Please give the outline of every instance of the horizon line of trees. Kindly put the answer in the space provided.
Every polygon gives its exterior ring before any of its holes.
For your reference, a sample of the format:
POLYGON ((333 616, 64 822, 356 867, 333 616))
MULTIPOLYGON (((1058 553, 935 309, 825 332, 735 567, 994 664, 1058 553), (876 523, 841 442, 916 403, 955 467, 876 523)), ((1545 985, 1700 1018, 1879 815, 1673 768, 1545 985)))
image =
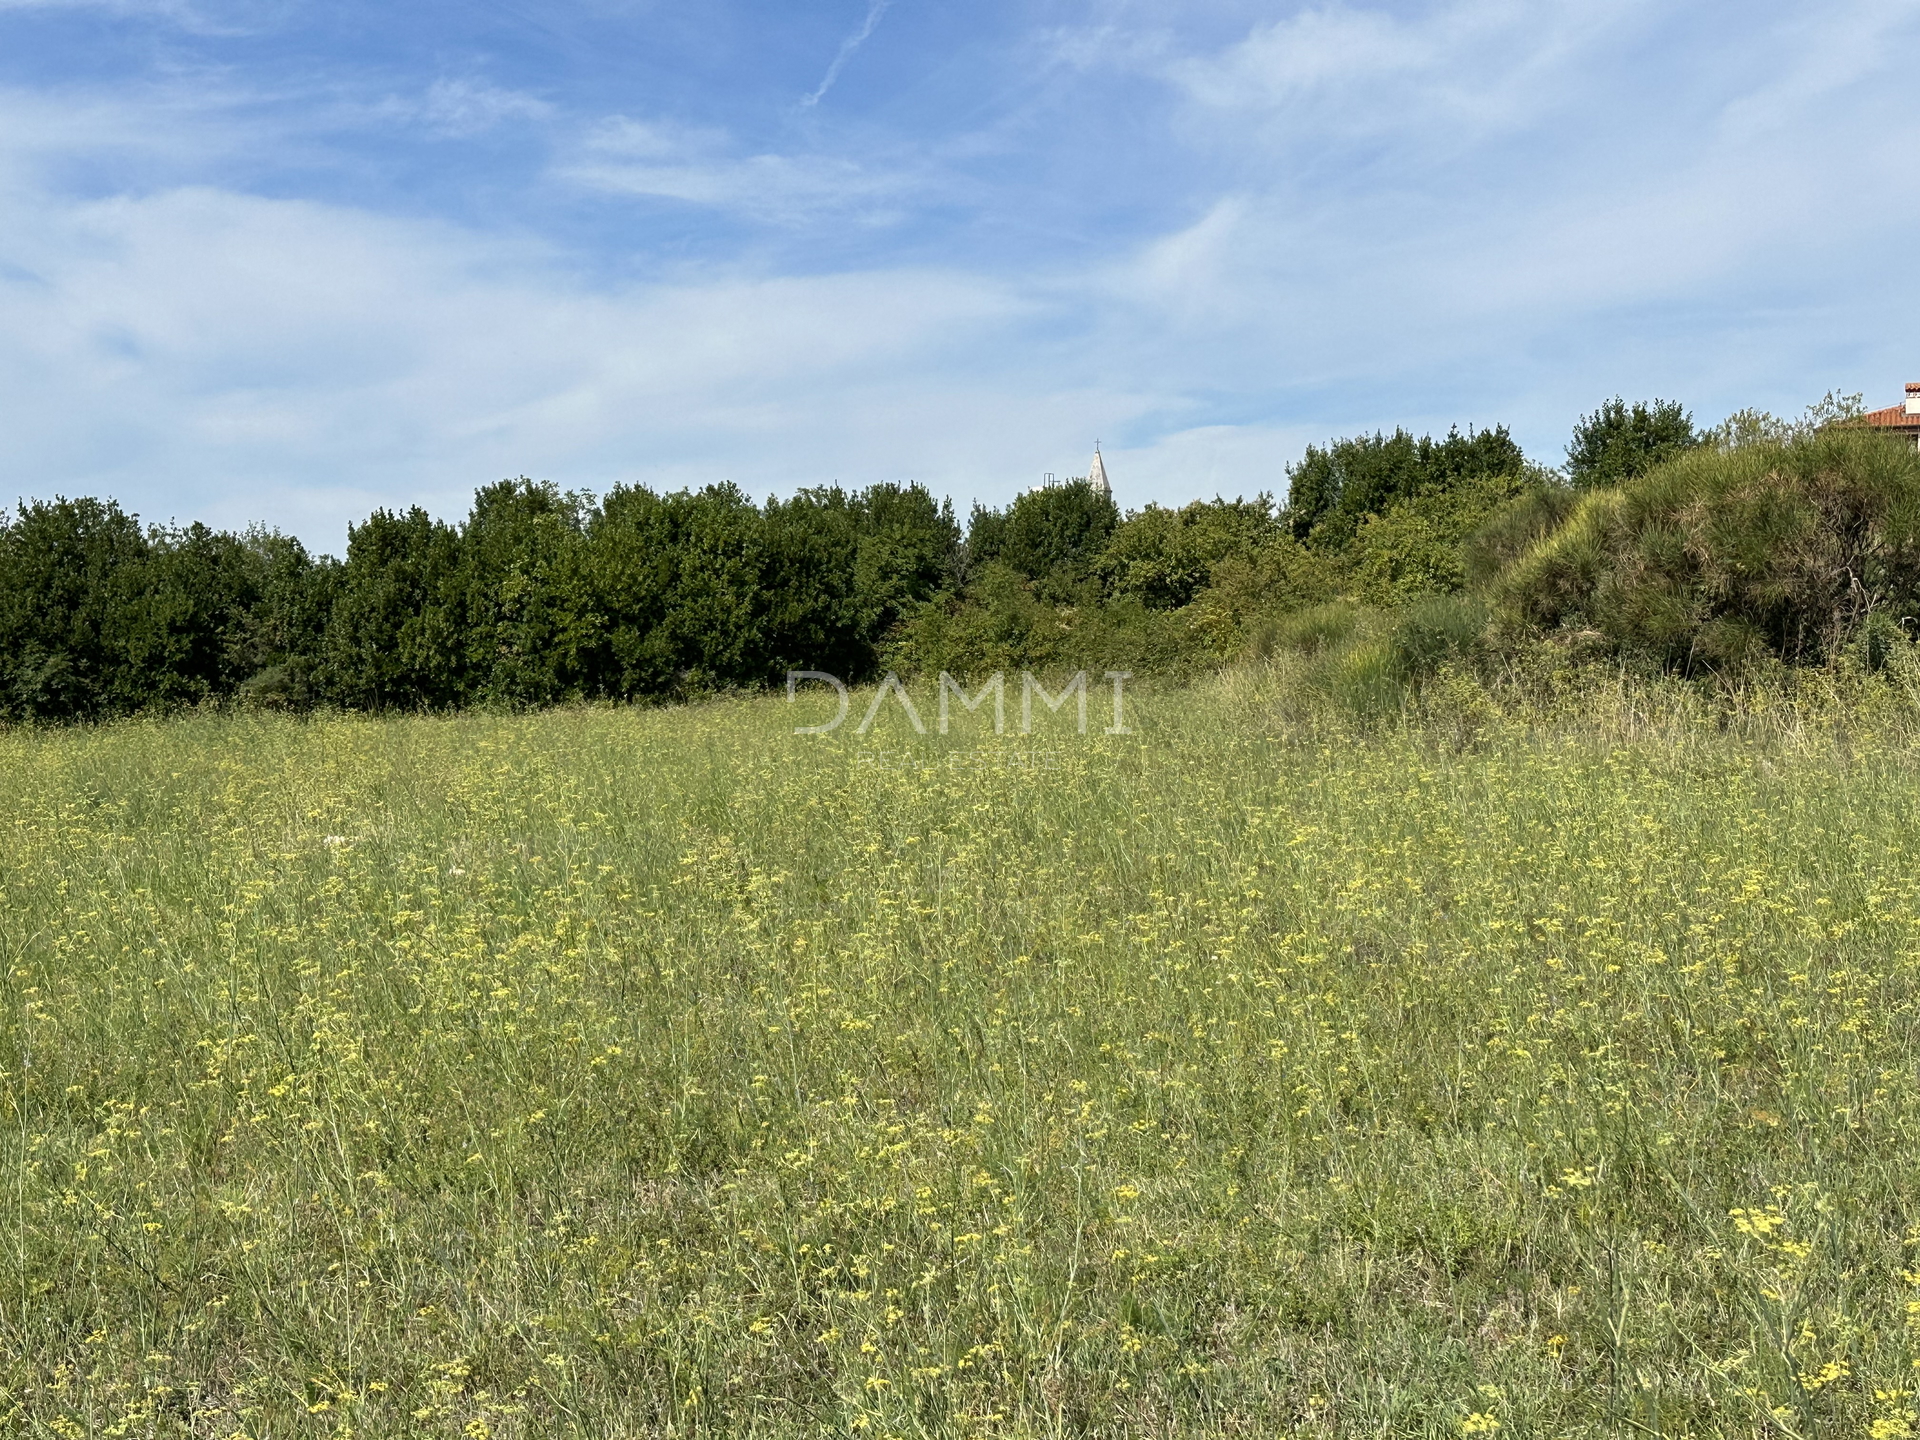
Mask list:
POLYGON ((1858 398, 1829 396, 1798 429, 1749 411, 1702 435, 1678 404, 1606 402, 1576 426, 1564 473, 1531 464, 1504 426, 1416 438, 1404 429, 1313 445, 1287 472, 1287 495, 1149 506, 1126 515, 1082 479, 1020 495, 1003 510, 975 506, 965 525, 921 484, 813 488, 758 504, 731 483, 667 494, 622 485, 598 499, 523 478, 483 486, 462 523, 382 508, 350 529, 344 559, 313 555, 296 539, 258 526, 236 535, 200 525, 146 527, 109 499, 27 501, 0 517, 0 722, 87 720, 215 702, 375 711, 656 699, 781 683, 788 669, 824 670, 858 681, 887 668, 979 670, 1102 659, 1140 670, 1183 668, 1236 654, 1259 618, 1336 599, 1388 608, 1478 585, 1554 525, 1578 493, 1621 484, 1692 451, 1779 441, 1858 412, 1858 398))
POLYGON ((29 501, 0 519, 0 719, 84 720, 228 699, 296 708, 445 709, 474 704, 538 705, 574 698, 628 700, 766 683, 797 667, 867 674, 882 636, 954 574, 961 537, 950 508, 918 486, 878 485, 853 494, 829 486, 758 505, 729 483, 667 495, 621 486, 598 501, 523 478, 482 487, 464 523, 447 524, 419 509, 379 511, 350 529, 345 559, 311 555, 297 539, 257 527, 236 535, 200 525, 144 527, 115 503, 96 499, 29 501))
MULTIPOLYGON (((961 666, 981 657, 965 646, 940 648, 949 617, 986 614, 1012 596, 1033 616, 1100 609, 1111 602, 1166 616, 1192 603, 1223 559, 1290 541, 1297 519, 1267 496, 1122 513, 1082 478, 1017 496, 1003 511, 976 505, 965 526, 920 484, 813 488, 759 505, 730 483, 668 494, 622 486, 597 499, 524 478, 483 486, 464 521, 451 525, 419 509, 379 510, 349 530, 345 559, 311 554, 298 539, 257 526, 235 535, 200 524, 145 526, 110 499, 33 500, 0 517, 0 721, 87 720, 229 700, 295 709, 444 710, 479 704, 533 706, 571 700, 643 700, 781 683, 788 669, 820 669, 861 681, 891 662, 913 669, 930 646, 961 666)), ((1333 445, 1336 474, 1316 493, 1337 494, 1346 469, 1366 470, 1369 496, 1389 501, 1470 469, 1509 469, 1525 463, 1503 429, 1439 442, 1377 436, 1333 445)), ((1031 633, 1012 649, 1046 659, 1031 633)), ((1321 526, 1313 543, 1338 549, 1333 528, 1321 526)))

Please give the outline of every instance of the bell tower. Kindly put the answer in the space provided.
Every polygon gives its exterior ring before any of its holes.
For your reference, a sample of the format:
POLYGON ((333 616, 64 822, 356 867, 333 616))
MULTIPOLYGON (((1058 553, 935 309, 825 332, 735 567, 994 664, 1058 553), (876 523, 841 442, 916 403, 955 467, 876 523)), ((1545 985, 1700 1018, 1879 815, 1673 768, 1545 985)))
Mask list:
POLYGON ((1111 498, 1111 488, 1105 469, 1099 443, 1096 441, 1095 453, 1090 465, 1087 478, 1091 488, 1101 495, 1111 498))

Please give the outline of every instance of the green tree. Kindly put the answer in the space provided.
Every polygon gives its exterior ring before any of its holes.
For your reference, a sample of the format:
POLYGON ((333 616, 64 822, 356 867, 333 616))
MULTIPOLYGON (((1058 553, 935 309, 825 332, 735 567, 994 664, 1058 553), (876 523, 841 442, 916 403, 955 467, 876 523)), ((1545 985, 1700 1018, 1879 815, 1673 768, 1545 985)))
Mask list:
POLYGON ((1417 440, 1407 431, 1398 428, 1391 437, 1380 433, 1334 441, 1324 448, 1309 446, 1301 461, 1290 467, 1285 521, 1295 538, 1323 549, 1342 549, 1352 542, 1365 516, 1382 515, 1398 502, 1492 477, 1519 473, 1526 465, 1525 457, 1505 426, 1461 434, 1456 426, 1442 441, 1426 436, 1417 440))
POLYGON ((967 549, 968 566, 997 561, 1026 582, 1035 583, 1044 599, 1065 600, 1092 575, 1095 563, 1119 523, 1119 513, 1109 495, 1094 490, 1084 477, 1053 486, 1029 491, 1018 496, 1002 515, 976 508, 969 530, 967 549))
POLYGON ((938 501, 920 484, 903 486, 882 483, 861 492, 852 504, 859 534, 853 570, 853 594, 862 641, 871 652, 914 605, 957 583, 961 537, 949 501, 938 501))
POLYGON ((1252 557, 1282 533, 1270 495, 1254 499, 1196 501, 1176 510, 1150 505, 1126 518, 1111 536, 1095 567, 1111 596, 1136 596, 1151 609, 1174 609, 1188 604, 1208 583, 1216 566, 1229 555, 1252 557))
POLYGON ((184 527, 157 527, 149 531, 145 553, 122 573, 107 633, 117 662, 103 685, 104 708, 121 715, 156 706, 173 707, 231 695, 259 666, 252 648, 253 616, 266 590, 268 556, 239 537, 214 531, 197 522, 184 527))
POLYGON ((349 529, 347 558, 340 571, 315 678, 322 698, 353 709, 444 708, 466 703, 473 698, 468 672, 460 534, 415 506, 403 515, 378 509, 365 522, 349 529))
POLYGON ((247 615, 239 648, 243 659, 235 671, 245 676, 235 693, 251 704, 303 709, 315 700, 314 679, 324 648, 326 629, 338 586, 341 564, 331 557, 312 558, 298 539, 255 527, 241 537, 259 572, 261 589, 247 615))
POLYGON ((862 677, 872 669, 872 646, 862 624, 855 579, 861 540, 861 518, 857 505, 838 486, 803 490, 786 501, 770 499, 764 510, 757 623, 759 647, 770 679, 789 669, 817 669, 850 678, 862 677))
POLYGON ((126 696, 123 608, 131 602, 138 570, 146 558, 149 544, 137 521, 112 503, 86 499, 23 502, 10 521, 0 514, 0 715, 15 719, 42 720, 84 718, 110 712, 114 696, 126 696))
POLYGON ((623 699, 721 686, 760 683, 770 679, 760 621, 765 607, 760 587, 765 565, 765 516, 735 485, 723 484, 661 497, 642 487, 615 487, 586 526, 585 580, 603 629, 602 692, 623 699))
POLYGON ((520 705, 551 703, 591 687, 589 656, 598 635, 597 616, 578 585, 583 546, 583 498, 523 478, 493 484, 478 491, 460 539, 464 663, 475 698, 520 705))
POLYGON ((1628 406, 1617 396, 1578 420, 1567 450, 1567 473, 1573 484, 1581 489, 1623 483, 1696 446, 1701 438, 1695 434, 1691 415, 1677 402, 1657 399, 1628 406))

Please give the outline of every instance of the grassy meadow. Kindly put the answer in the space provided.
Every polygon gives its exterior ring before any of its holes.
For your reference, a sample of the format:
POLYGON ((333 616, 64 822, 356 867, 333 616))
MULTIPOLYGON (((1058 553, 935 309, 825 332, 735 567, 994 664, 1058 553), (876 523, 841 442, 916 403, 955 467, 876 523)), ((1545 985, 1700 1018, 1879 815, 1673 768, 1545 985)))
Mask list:
POLYGON ((1365 726, 1304 705, 1281 668, 1137 695, 1127 736, 1042 713, 1031 736, 994 736, 984 710, 923 738, 890 710, 870 734, 792 735, 814 713, 772 697, 685 708, 370 720, 220 716, 0 734, 0 1434, 41 1435, 1687 1436, 1910 1436, 1920 1362, 1920 714, 1896 691, 1715 708, 1686 691, 1597 689, 1522 715, 1472 700, 1365 726))

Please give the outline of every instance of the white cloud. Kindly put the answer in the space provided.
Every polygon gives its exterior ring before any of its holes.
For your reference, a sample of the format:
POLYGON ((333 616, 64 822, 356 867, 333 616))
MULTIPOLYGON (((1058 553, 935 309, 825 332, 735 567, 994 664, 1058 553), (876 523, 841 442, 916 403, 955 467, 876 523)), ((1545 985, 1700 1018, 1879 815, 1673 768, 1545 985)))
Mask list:
POLYGON ((1034 305, 992 281, 941 271, 891 270, 812 278, 715 275, 674 284, 596 291, 574 281, 549 257, 443 226, 387 220, 336 207, 185 188, 140 198, 8 208, 38 217, 5 238, 0 284, 0 399, 16 474, 36 492, 35 476, 59 476, 61 488, 113 494, 155 515, 181 510, 226 523, 285 519, 282 507, 316 484, 331 489, 300 502, 329 523, 301 525, 331 544, 376 494, 387 504, 418 499, 457 513, 476 484, 522 472, 595 487, 625 478, 673 484, 730 478, 759 491, 840 478, 854 484, 915 473, 962 490, 1014 463, 1045 421, 1044 385, 1006 405, 1002 375, 966 380, 967 356, 1020 331, 1034 305))
POLYGON ((1172 431, 1145 445, 1131 448, 1103 447, 1105 464, 1118 493, 1137 509, 1143 497, 1164 497, 1168 503, 1179 504, 1190 498, 1252 497, 1263 492, 1284 500, 1287 465, 1299 457, 1307 445, 1328 439, 1319 429, 1303 425, 1252 424, 1207 425, 1172 431))
POLYGON ((1662 15, 1648 0, 1609 0, 1587 5, 1540 5, 1518 0, 1452 0, 1420 9, 1395 11, 1341 3, 1315 5, 1251 29, 1241 40, 1211 53, 1177 56, 1164 60, 1161 72, 1188 98, 1195 134, 1218 133, 1224 123, 1237 144, 1251 138, 1298 152, 1338 140, 1349 143, 1390 134, 1419 153, 1448 150, 1526 129, 1619 78, 1613 51, 1630 44, 1662 15))
POLYGON ((444 78, 434 81, 418 106, 417 113, 432 127, 450 135, 465 136, 480 133, 511 120, 542 121, 553 116, 553 105, 536 97, 469 78, 444 78))
POLYGON ((201 36, 228 36, 251 32, 275 16, 280 8, 275 0, 0 0, 0 16, 10 12, 85 10, 103 12, 120 20, 155 22, 177 32, 201 36))
POLYGON ((863 21, 842 43, 817 88, 802 100, 803 107, 815 107, 833 85, 851 57, 871 37, 892 0, 869 0, 867 12, 863 21))
POLYGON ((915 186, 907 176, 889 172, 878 173, 839 157, 771 154, 737 155, 724 131, 617 117, 595 126, 576 155, 560 164, 557 174, 567 181, 604 192, 675 200, 776 223, 798 223, 827 214, 854 214, 873 223, 895 217, 898 204, 915 186))
POLYGON ((1632 105, 1591 103, 1600 75, 1617 85, 1624 44, 1673 54, 1683 40, 1657 31, 1661 16, 1638 4, 1554 8, 1469 0, 1405 15, 1338 5, 1307 8, 1212 53, 1165 64, 1187 96, 1183 122, 1203 149, 1232 156, 1231 186, 1188 224, 1116 262, 1101 278, 1115 296, 1183 332, 1239 336, 1223 353, 1244 359, 1249 342, 1309 382, 1448 354, 1464 357, 1573 325, 1597 329, 1640 307, 1724 305, 1741 293, 1793 304, 1824 286, 1835 298, 1860 294, 1858 278, 1830 268, 1841 255, 1868 266, 1920 223, 1920 192, 1885 182, 1909 157, 1917 94, 1898 77, 1902 47, 1920 36, 1920 12, 1858 3, 1790 26, 1752 26, 1738 55, 1702 59, 1697 89, 1681 96, 1656 88, 1632 105))
MULTIPOLYGON (((113 494, 153 517, 278 521, 336 549, 346 523, 378 504, 421 503, 459 514, 476 484, 522 472, 594 489, 625 479, 669 487, 731 478, 753 491, 916 477, 957 498, 1002 501, 1046 470, 1080 474, 1098 434, 1124 504, 1279 488, 1304 443, 1362 429, 1514 421, 1531 450, 1554 459, 1574 414, 1612 392, 1677 394, 1710 419, 1745 402, 1789 412, 1832 383, 1851 390, 1906 380, 1920 307, 1903 284, 1920 192, 1897 184, 1920 114, 1896 58, 1916 35, 1915 12, 1850 1, 1828 17, 1758 24, 1696 60, 1698 84, 1617 103, 1622 47, 1662 45, 1661 16, 1642 4, 1524 9, 1487 0, 1411 13, 1320 5, 1181 59, 1166 29, 1109 27, 1073 61, 1173 82, 1127 92, 1154 125, 1186 137, 1176 178, 1126 156, 1114 185, 1190 196, 1182 222, 1141 222, 1067 262, 1048 244, 962 263, 875 261, 808 275, 710 259, 636 284, 585 280, 576 255, 525 237, 239 191, 234 157, 312 142, 295 117, 255 119, 245 98, 157 89, 120 95, 0 93, 0 419, 18 489, 113 494)), ((747 153, 727 130, 614 118, 569 141, 565 109, 473 79, 442 81, 391 111, 332 112, 318 128, 404 118, 460 133, 525 121, 560 137, 555 179, 610 197, 648 197, 795 228, 906 218, 927 199, 972 216, 923 161, 886 169, 835 152, 747 153)), ((927 227, 910 232, 920 254, 945 254, 927 227)))
POLYGON ((82 89, 35 91, 0 87, 0 183, 39 184, 60 170, 82 165, 153 176, 189 171, 229 159, 259 141, 259 127, 237 125, 231 116, 237 97, 210 94, 206 87, 142 86, 117 95, 82 89))
POLYGON ((183 0, 0 0, 0 12, 69 9, 88 9, 105 10, 122 15, 147 17, 177 21, 195 15, 195 8, 183 0))

